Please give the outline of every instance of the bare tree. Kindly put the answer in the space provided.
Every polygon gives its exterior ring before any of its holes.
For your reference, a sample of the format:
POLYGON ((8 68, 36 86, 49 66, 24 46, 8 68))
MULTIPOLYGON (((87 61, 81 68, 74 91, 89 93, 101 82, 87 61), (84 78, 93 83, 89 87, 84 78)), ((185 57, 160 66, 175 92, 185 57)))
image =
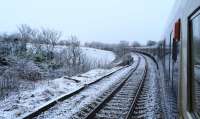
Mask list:
POLYGON ((19 33, 21 36, 21 40, 25 42, 30 42, 31 38, 32 40, 35 35, 35 30, 34 30, 29 26, 25 24, 23 24, 19 26, 18 29, 19 33))
POLYGON ((66 42, 65 40, 61 40, 56 44, 64 46, 66 42))
POLYGON ((18 26, 18 30, 19 32, 20 38, 18 38, 16 37, 14 42, 17 42, 20 47, 19 52, 20 54, 24 53, 27 49, 27 44, 28 42, 32 42, 36 35, 35 29, 34 31, 30 26, 29 26, 25 24, 21 24, 23 25, 18 26))
POLYGON ((55 46, 57 42, 60 38, 61 36, 61 32, 60 32, 53 30, 47 29, 43 29, 41 33, 41 36, 45 43, 46 48, 47 52, 47 57, 48 59, 52 59, 53 58, 53 54, 55 46))
POLYGON ((76 36, 71 36, 71 38, 69 40, 70 44, 69 49, 72 54, 71 53, 72 57, 72 65, 75 65, 80 63, 81 50, 80 47, 80 40, 79 42, 76 36))
POLYGON ((33 43, 32 43, 34 46, 36 53, 36 54, 40 54, 42 50, 42 45, 44 42, 44 40, 42 34, 38 31, 36 34, 36 38, 35 38, 33 43))

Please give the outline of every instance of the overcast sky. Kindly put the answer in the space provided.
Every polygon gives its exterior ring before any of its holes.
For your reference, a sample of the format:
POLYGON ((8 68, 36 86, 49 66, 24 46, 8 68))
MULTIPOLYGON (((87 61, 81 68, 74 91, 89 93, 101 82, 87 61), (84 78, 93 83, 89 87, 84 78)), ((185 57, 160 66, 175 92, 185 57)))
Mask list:
POLYGON ((2 0, 0 3, 0 33, 6 32, 10 33, 16 31, 16 26, 20 24, 27 24, 34 28, 46 27, 57 30, 62 32, 63 38, 67 39, 68 36, 72 35, 76 35, 80 41, 84 42, 97 41, 109 43, 116 43, 122 40, 133 41, 137 41, 144 44, 148 40, 160 40, 160 37, 163 32, 168 18, 172 8, 175 0, 2 0))

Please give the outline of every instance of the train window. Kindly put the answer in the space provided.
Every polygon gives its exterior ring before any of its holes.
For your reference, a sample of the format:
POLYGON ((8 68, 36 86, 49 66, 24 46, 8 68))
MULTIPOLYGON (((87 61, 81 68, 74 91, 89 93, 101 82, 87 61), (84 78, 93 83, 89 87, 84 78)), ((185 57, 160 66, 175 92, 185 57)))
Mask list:
POLYGON ((198 14, 199 15, 194 15, 196 16, 192 18, 190 22, 191 24, 191 50, 192 60, 191 58, 192 66, 192 81, 191 85, 192 97, 192 112, 193 112, 199 116, 200 112, 200 15, 198 14))

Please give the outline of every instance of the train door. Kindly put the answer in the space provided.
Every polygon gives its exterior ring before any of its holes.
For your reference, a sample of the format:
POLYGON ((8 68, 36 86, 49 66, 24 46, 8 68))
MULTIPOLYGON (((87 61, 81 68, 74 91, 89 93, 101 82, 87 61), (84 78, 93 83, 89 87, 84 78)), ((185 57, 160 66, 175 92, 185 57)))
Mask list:
POLYGON ((188 57, 189 63, 188 61, 189 70, 189 74, 188 81, 190 84, 190 93, 191 97, 190 102, 190 110, 192 113, 196 118, 200 118, 200 10, 198 11, 190 17, 189 22, 189 34, 190 32, 189 37, 190 35, 189 42, 189 56, 191 57, 188 57))
POLYGON ((165 66, 164 67, 165 71, 164 69, 165 74, 164 72, 165 76, 165 80, 168 85, 170 85, 170 73, 171 65, 170 67, 171 60, 170 62, 171 56, 171 39, 170 41, 171 37, 171 33, 170 35, 167 39, 166 37, 165 46, 165 66))
POLYGON ((170 42, 170 52, 169 65, 170 63, 169 69, 169 73, 170 85, 176 97, 177 97, 178 93, 178 88, 179 72, 179 65, 180 61, 179 50, 180 46, 179 48, 179 42, 180 44, 179 40, 178 40, 174 37, 174 33, 176 31, 173 31, 172 33, 171 31, 170 42))
POLYGON ((180 69, 180 55, 179 51, 180 47, 180 41, 173 37, 171 40, 172 40, 171 43, 172 48, 171 51, 171 71, 170 69, 171 73, 171 77, 170 77, 172 85, 172 89, 176 96, 178 96, 178 84, 180 77, 180 73, 179 75, 180 69))

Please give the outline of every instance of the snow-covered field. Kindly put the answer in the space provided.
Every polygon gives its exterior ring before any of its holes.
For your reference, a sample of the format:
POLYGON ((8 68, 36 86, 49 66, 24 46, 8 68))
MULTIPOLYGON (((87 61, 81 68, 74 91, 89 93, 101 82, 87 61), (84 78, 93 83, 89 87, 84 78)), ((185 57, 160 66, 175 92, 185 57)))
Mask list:
POLYGON ((109 51, 102 50, 91 48, 83 47, 81 48, 83 52, 86 56, 87 58, 95 60, 99 62, 106 63, 106 64, 112 62, 115 58, 115 54, 113 52, 109 51))
MULTIPOLYGON (((102 50, 93 48, 84 47, 80 47, 82 51, 82 53, 86 56, 87 60, 91 61, 92 62, 99 63, 108 64, 112 62, 115 58, 115 54, 113 52, 109 51, 102 50)), ((68 47, 65 46, 59 45, 56 45, 54 50, 57 52, 60 52, 68 47)), ((28 49, 35 49, 33 48, 35 47, 30 44, 27 45, 28 49)), ((43 49, 46 49, 44 48, 46 47, 42 46, 43 49)))
MULTIPOLYGON (((82 52, 86 57, 88 60, 92 61, 96 61, 102 63, 108 63, 112 62, 115 58, 115 54, 113 52, 109 51, 102 50, 98 49, 85 47, 81 47, 82 52)), ((67 47, 65 46, 59 46, 59 45, 55 47, 55 50, 59 52, 65 49, 67 47)))

